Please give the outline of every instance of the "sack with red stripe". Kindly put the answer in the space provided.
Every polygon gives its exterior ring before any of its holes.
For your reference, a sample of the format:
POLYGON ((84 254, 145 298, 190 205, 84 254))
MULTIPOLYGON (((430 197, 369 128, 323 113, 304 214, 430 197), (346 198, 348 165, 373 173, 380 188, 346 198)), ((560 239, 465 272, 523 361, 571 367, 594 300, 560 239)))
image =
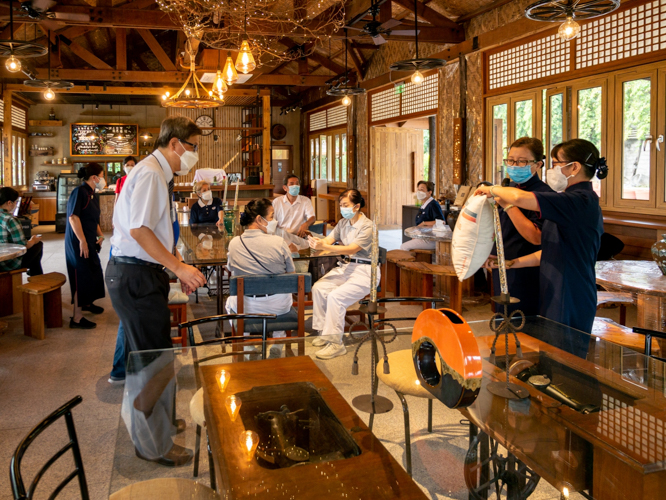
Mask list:
POLYGON ((487 197, 480 195, 469 197, 458 218, 452 238, 452 261, 457 275, 460 281, 473 276, 483 265, 489 256, 494 244, 494 228, 492 207, 487 197))

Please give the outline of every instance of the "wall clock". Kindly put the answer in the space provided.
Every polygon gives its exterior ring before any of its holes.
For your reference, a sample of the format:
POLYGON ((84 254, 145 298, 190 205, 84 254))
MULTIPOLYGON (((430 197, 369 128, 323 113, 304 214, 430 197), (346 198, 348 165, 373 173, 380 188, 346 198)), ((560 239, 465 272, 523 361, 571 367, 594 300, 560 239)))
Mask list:
MULTIPOLYGON (((195 121, 196 125, 202 128, 209 127, 214 127, 214 121, 212 116, 208 115, 202 115, 198 117, 195 121)), ((210 135, 214 130, 203 130, 203 136, 210 135)))
POLYGON ((271 129, 271 135, 272 139, 277 140, 281 140, 285 137, 287 132, 285 126, 281 124, 274 124, 271 129))

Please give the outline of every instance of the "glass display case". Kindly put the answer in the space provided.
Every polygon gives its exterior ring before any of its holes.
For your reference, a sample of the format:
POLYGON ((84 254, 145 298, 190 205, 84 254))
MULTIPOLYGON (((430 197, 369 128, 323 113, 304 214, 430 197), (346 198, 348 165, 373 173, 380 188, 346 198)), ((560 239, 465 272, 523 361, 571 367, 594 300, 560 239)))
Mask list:
POLYGON ((63 173, 58 176, 57 184, 56 205, 56 232, 61 233, 65 231, 66 221, 67 204, 69 197, 74 189, 79 186, 80 186, 81 182, 76 173, 63 173))

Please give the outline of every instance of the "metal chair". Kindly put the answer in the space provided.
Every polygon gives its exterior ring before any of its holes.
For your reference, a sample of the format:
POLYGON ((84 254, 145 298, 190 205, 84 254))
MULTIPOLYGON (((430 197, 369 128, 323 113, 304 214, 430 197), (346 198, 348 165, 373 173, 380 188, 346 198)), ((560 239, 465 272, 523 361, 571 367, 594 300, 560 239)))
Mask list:
POLYGON ((29 433, 19 444, 12 457, 10 465, 10 479, 14 500, 33 499, 36 487, 48 468, 52 465, 71 448, 74 460, 75 469, 64 479, 58 485, 48 498, 55 498, 66 485, 78 475, 78 479, 82 500, 89 500, 89 494, 86 479, 71 410, 83 401, 81 396, 76 396, 49 415, 32 429, 29 433), (69 442, 47 461, 45 465, 36 473, 27 491, 24 482, 21 472, 21 462, 26 451, 37 437, 51 425, 61 418, 65 418, 69 438, 69 442))

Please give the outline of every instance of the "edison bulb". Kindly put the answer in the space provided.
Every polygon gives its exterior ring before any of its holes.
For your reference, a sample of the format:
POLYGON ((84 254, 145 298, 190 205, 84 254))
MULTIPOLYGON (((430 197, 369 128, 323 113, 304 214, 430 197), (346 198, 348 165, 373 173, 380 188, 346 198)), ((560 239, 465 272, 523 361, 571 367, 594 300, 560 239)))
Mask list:
POLYGON ((561 39, 565 41, 569 41, 575 38, 579 35, 581 28, 579 24, 571 17, 567 17, 566 21, 561 25, 558 31, 558 35, 561 39))
POLYGON ((185 92, 186 96, 189 96, 190 94, 191 93, 189 89, 186 89, 185 92))
POLYGON ((15 73, 21 71, 22 66, 21 61, 12 54, 7 60, 5 64, 7 71, 15 73))
POLYGON ((345 106, 349 106, 351 103, 351 98, 348 96, 344 96, 344 97, 342 100, 342 105, 345 106))
POLYGON ((416 85, 417 85, 421 84, 424 80, 424 76, 423 75, 420 71, 416 70, 412 76, 411 78, 411 82, 416 85))
POLYGON ((46 100, 52 100, 55 98, 55 94, 52 89, 48 88, 44 91, 43 96, 46 100))
POLYGON ((164 101, 167 99, 167 95, 163 95, 162 97, 162 101, 163 99, 164 101))
POLYGON ((168 91, 167 92, 166 90, 165 95, 167 98, 170 96, 170 92, 168 91))
POLYGON ((244 40, 241 45, 235 65, 235 68, 245 74, 247 74, 256 68, 256 64, 250 49, 248 41, 244 40))
POLYGON ((234 84, 238 79, 238 74, 231 58, 232 57, 228 56, 223 69, 223 75, 225 82, 229 85, 234 84))
POLYGON ((213 87, 217 92, 220 95, 224 93, 228 90, 227 84, 225 82, 221 71, 219 70, 218 69, 216 76, 215 83, 214 81, 213 87))

